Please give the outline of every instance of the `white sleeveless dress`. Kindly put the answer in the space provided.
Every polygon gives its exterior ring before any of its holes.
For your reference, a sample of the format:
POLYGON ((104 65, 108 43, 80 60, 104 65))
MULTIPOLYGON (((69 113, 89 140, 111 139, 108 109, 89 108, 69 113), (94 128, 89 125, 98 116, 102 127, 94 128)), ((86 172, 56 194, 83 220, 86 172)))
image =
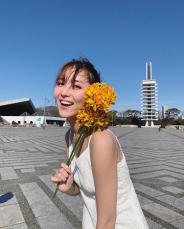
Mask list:
MULTIPOLYGON (((130 178, 129 171, 125 158, 124 153, 122 161, 117 164, 118 183, 117 196, 117 213, 116 220, 115 229, 147 229, 149 228, 146 221, 139 203, 134 187, 130 178)), ((74 180, 78 185, 80 189, 80 192, 84 201, 83 211, 83 215, 82 228, 85 229, 96 229, 97 216, 96 201, 95 188, 91 165, 89 145, 91 138, 91 134, 89 141, 87 149, 81 154, 79 158, 74 158, 71 164, 71 167, 74 178, 74 180)), ((70 128, 69 143, 69 156, 72 152, 71 135, 71 130, 70 128)), ((108 129, 112 134, 112 132, 108 129)), ((119 145, 119 141, 117 140, 119 145)))

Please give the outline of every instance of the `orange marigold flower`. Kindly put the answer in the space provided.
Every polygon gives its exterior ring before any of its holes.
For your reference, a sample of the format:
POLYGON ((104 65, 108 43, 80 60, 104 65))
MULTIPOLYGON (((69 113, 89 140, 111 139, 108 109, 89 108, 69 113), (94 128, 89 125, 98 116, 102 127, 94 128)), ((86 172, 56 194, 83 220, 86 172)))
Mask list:
POLYGON ((84 126, 87 128, 88 132, 92 134, 97 131, 102 131, 108 124, 108 115, 109 114, 105 113, 111 106, 114 102, 116 98, 116 93, 115 93, 113 88, 109 87, 106 83, 94 83, 87 88, 84 94, 84 99, 85 103, 84 105, 78 112, 76 121, 81 127, 84 126))
POLYGON ((107 83, 94 83, 87 88, 84 94, 84 96, 85 104, 89 104, 91 108, 95 111, 97 110, 97 109, 106 111, 109 109, 116 99, 116 93, 115 93, 113 88, 112 88, 105 84, 107 83))

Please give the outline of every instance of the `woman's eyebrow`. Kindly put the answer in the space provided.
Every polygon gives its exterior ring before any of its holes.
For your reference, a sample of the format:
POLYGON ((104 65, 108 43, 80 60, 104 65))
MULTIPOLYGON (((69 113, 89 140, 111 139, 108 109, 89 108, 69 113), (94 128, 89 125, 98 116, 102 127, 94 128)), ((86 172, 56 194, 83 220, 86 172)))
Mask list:
POLYGON ((63 76, 62 78, 60 78, 62 77, 58 78, 58 80, 64 80, 63 76))
POLYGON ((75 80, 74 82, 83 83, 84 85, 84 82, 79 80, 75 80))

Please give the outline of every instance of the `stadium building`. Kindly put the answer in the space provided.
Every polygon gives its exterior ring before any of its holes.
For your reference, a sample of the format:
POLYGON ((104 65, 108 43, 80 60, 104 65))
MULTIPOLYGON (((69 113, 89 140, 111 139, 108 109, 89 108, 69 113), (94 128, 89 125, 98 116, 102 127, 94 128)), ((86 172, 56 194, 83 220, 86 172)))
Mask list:
POLYGON ((30 98, 22 98, 24 99, 19 99, 1 102, 0 103, 0 121, 1 125, 9 125, 13 124, 24 125, 30 126, 28 125, 35 125, 39 127, 44 124, 46 125, 49 124, 54 124, 62 126, 66 126, 66 118, 56 117, 53 116, 49 113, 45 113, 45 115, 41 116, 37 111, 35 107, 30 98))

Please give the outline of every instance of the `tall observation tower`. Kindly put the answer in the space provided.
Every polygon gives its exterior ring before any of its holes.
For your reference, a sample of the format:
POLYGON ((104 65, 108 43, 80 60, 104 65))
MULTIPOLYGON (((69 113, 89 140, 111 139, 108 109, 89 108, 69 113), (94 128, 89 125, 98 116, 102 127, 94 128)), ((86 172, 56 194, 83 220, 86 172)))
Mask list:
POLYGON ((141 104, 142 116, 142 120, 146 120, 145 128, 146 127, 154 127, 154 123, 153 122, 154 120, 158 120, 157 116, 158 116, 157 108, 155 108, 159 105, 155 104, 159 102, 155 101, 159 98, 157 98, 158 94, 155 93, 159 92, 155 89, 159 88, 155 86, 157 86, 156 80, 153 80, 152 77, 152 65, 151 61, 148 65, 146 62, 146 80, 143 80, 141 86, 141 94, 141 100, 142 106, 141 104))

